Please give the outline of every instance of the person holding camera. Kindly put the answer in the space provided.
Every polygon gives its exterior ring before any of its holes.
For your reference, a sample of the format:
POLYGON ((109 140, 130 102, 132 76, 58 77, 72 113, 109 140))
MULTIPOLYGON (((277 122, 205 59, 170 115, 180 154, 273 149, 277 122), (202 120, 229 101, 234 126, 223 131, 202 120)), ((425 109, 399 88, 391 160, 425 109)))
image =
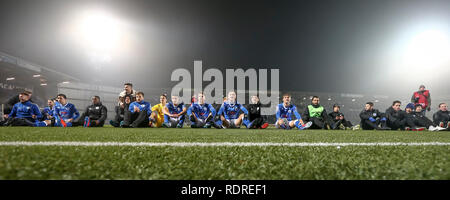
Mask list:
POLYGON ((329 117, 333 120, 334 124, 335 124, 334 129, 351 129, 353 126, 351 122, 345 119, 344 114, 340 112, 340 107, 338 104, 334 104, 333 107, 333 112, 329 113, 329 117))

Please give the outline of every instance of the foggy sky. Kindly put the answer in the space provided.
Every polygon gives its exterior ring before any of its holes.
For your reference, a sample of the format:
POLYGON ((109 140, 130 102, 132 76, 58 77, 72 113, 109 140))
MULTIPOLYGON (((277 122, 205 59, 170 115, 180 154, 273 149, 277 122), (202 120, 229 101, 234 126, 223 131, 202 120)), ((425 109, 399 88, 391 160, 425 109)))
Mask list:
POLYGON ((193 60, 203 60, 203 68, 280 68, 280 89, 287 90, 354 93, 372 91, 379 94, 386 93, 394 93, 398 90, 416 90, 421 83, 443 92, 449 83, 446 75, 436 73, 435 77, 423 77, 416 81, 401 82, 401 78, 413 73, 406 70, 404 74, 392 74, 384 58, 391 47, 409 27, 414 27, 416 23, 438 21, 443 24, 450 25, 450 1, 362 1, 358 0, 304 1, 198 1, 157 1, 129 0, 118 1, 13 0, 2 1, 0 8, 0 50, 50 68, 56 69, 84 80, 91 80, 94 75, 101 78, 103 84, 121 87, 124 82, 132 81, 139 88, 153 88, 169 87, 175 83, 169 81, 172 70, 179 68, 193 69, 193 60), (101 71, 93 70, 94 63, 89 58, 89 52, 76 45, 76 41, 67 34, 67 29, 77 12, 90 9, 101 9, 107 11, 122 21, 127 33, 127 46, 108 63, 101 63, 101 71))

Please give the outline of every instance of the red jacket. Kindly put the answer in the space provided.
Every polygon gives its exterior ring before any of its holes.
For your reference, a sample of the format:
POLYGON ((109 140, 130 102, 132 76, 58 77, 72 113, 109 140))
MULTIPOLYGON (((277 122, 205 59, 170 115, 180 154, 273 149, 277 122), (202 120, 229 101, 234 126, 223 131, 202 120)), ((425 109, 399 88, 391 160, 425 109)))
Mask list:
POLYGON ((423 109, 424 109, 428 108, 431 102, 429 90, 425 90, 422 92, 418 91, 414 92, 412 99, 412 101, 415 105, 420 104, 422 105, 423 109))

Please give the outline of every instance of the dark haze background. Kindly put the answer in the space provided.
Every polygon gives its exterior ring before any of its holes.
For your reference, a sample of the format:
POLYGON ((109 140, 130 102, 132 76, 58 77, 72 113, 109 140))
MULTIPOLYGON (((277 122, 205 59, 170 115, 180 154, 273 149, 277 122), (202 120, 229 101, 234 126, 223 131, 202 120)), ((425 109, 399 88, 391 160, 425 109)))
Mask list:
POLYGON ((176 83, 169 81, 172 69, 183 68, 193 70, 193 60, 203 60, 203 68, 280 68, 280 90, 288 90, 330 92, 397 94, 402 90, 409 95, 421 84, 425 84, 433 91, 448 94, 446 87, 449 83, 447 73, 439 73, 436 68, 436 75, 423 77, 415 76, 418 82, 401 82, 406 78, 411 79, 421 71, 404 69, 404 73, 392 74, 385 55, 396 41, 400 40, 404 31, 414 24, 436 20, 443 24, 450 24, 450 1, 348 0, 313 1, 260 1, 168 0, 153 1, 135 0, 88 1, 50 0, 13 0, 0 2, 0 50, 47 67, 59 70, 87 81, 100 77, 102 84, 120 87, 126 81, 131 81, 139 88, 168 88, 176 83), (78 11, 100 8, 107 11, 124 22, 127 33, 127 46, 116 55, 112 56, 111 61, 101 64, 101 72, 95 71, 88 52, 76 44, 76 40, 67 34, 67 29, 78 11))

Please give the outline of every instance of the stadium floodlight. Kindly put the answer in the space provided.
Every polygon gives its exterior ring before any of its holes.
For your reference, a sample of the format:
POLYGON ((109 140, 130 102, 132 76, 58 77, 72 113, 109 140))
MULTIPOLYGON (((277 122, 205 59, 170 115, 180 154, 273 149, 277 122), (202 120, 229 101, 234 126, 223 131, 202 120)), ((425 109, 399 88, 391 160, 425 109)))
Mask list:
POLYGON ((6 78, 6 82, 7 81, 15 80, 15 77, 10 77, 6 78))
POLYGON ((43 86, 47 86, 47 83, 42 83, 39 85, 43 86))
POLYGON ((73 17, 74 21, 68 25, 68 32, 74 40, 79 44, 83 51, 85 51, 88 57, 97 65, 101 65, 109 62, 124 49, 127 44, 124 21, 103 9, 91 9, 82 11, 73 17))
POLYGON ((38 74, 33 75, 34 78, 40 77, 42 75, 38 74))
POLYGON ((62 82, 62 84, 66 84, 71 83, 69 81, 66 81, 62 82))
POLYGON ((407 44, 404 52, 403 59, 404 65, 411 69, 416 70, 423 70, 428 68, 437 69, 444 66, 448 65, 450 60, 450 41, 449 34, 442 30, 432 29, 427 29, 429 30, 424 30, 417 33, 411 37, 407 44))
POLYGON ((91 45, 91 47, 97 50, 107 50, 116 46, 119 39, 120 32, 119 28, 118 23, 113 17, 109 15, 105 12, 99 11, 91 11, 85 13, 82 18, 80 26, 81 30, 82 37, 91 45))

